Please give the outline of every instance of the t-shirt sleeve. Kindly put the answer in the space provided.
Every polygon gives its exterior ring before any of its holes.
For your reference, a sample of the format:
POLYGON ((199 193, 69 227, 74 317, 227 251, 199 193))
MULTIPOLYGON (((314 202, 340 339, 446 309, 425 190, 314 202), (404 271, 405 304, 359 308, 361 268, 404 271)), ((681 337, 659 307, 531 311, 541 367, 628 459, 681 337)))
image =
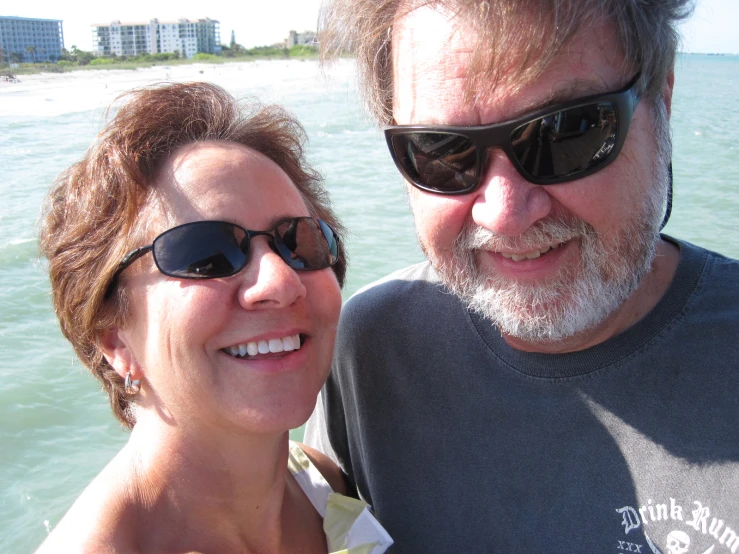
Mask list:
POLYGON ((324 390, 322 390, 318 396, 315 408, 306 425, 303 441, 305 444, 325 454, 338 465, 340 465, 335 452, 331 445, 328 434, 328 426, 325 414, 325 409, 323 400, 324 390))

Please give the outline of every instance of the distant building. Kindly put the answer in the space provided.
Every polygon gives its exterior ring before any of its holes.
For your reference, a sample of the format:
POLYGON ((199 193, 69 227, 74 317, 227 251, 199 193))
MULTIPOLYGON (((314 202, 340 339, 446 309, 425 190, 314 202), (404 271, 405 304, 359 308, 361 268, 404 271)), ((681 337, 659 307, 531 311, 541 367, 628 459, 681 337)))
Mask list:
POLYGON ((301 33, 292 30, 289 32, 289 36, 287 40, 287 47, 290 48, 296 45, 307 45, 316 46, 318 45, 316 32, 312 31, 305 31, 301 33))
POLYGON ((107 25, 93 25, 92 30, 93 53, 101 56, 120 55, 133 56, 141 54, 171 53, 178 52, 182 57, 191 58, 197 53, 201 52, 214 54, 220 51, 220 34, 218 21, 206 18, 196 20, 180 19, 176 21, 161 21, 154 19, 144 23, 114 21, 107 25))
POLYGON ((27 62, 54 61, 61 57, 64 46, 62 24, 61 20, 27 18, 9 16, 0 16, 0 48, 3 61, 27 62))

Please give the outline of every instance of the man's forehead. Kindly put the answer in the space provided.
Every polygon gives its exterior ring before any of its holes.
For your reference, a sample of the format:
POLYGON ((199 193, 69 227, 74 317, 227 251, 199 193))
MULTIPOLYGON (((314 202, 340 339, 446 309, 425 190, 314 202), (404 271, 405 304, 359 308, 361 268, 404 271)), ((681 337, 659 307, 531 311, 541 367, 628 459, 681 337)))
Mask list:
POLYGON ((450 79, 464 78, 466 74, 466 67, 474 51, 475 43, 465 39, 465 34, 461 32, 452 16, 437 9, 422 7, 414 10, 397 19, 393 28, 393 56, 396 73, 410 79, 433 73, 439 73, 450 79), (417 56, 418 53, 437 53, 437 55, 417 56), (412 73, 407 73, 409 63, 413 64, 412 73))
POLYGON ((560 102, 606 91, 621 84, 613 67, 624 59, 617 54, 614 37, 609 37, 610 33, 596 33, 600 40, 593 40, 594 33, 577 34, 566 46, 537 71, 528 70, 537 61, 530 50, 510 51, 497 68, 475 62, 475 55, 479 56, 478 38, 473 29, 462 29, 457 19, 429 7, 417 9, 397 21, 393 36, 394 86, 394 114, 412 122, 475 124, 480 122, 469 120, 471 112, 497 112, 496 119, 509 119, 526 112, 560 102))

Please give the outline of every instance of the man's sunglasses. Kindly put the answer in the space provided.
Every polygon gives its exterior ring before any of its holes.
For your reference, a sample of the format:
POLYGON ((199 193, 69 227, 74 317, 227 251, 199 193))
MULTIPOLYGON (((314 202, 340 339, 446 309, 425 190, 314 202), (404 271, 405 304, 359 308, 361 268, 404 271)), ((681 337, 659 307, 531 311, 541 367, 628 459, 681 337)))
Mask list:
POLYGON ((232 223, 221 221, 200 221, 188 223, 169 229, 155 238, 152 244, 134 250, 123 258, 111 282, 110 291, 113 287, 119 274, 140 257, 151 251, 158 270, 165 275, 185 279, 208 279, 228 277, 241 271, 249 261, 251 238, 262 235, 268 236, 271 249, 291 268, 298 271, 320 270, 335 265, 339 256, 339 239, 333 229, 322 220, 309 217, 295 217, 280 220, 273 229, 265 231, 249 230, 232 223))
POLYGON ((470 193, 479 187, 485 170, 487 148, 498 148, 504 151, 519 173, 532 184, 550 185, 568 182, 585 177, 604 168, 616 158, 622 147, 639 97, 635 87, 641 75, 637 74, 626 86, 618 91, 595 95, 548 107, 506 122, 479 126, 412 125, 389 126, 383 130, 395 164, 407 180, 420 189, 438 194, 453 195, 470 193))

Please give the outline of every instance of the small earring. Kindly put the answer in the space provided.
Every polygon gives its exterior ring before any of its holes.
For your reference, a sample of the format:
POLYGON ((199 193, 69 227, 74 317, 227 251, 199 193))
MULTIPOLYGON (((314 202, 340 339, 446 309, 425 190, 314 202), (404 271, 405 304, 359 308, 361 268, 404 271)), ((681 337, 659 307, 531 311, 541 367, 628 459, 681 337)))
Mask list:
POLYGON ((140 380, 132 380, 130 372, 128 372, 125 377, 124 388, 127 395, 133 395, 137 394, 140 390, 140 380))

